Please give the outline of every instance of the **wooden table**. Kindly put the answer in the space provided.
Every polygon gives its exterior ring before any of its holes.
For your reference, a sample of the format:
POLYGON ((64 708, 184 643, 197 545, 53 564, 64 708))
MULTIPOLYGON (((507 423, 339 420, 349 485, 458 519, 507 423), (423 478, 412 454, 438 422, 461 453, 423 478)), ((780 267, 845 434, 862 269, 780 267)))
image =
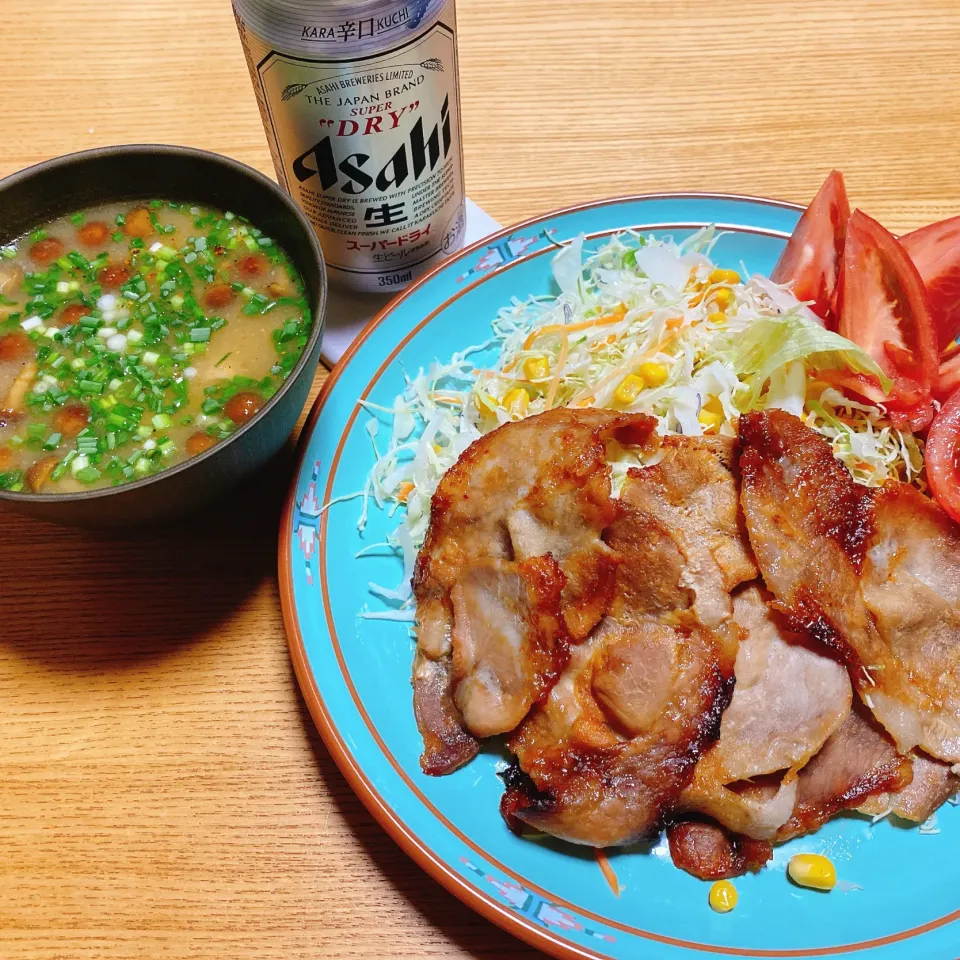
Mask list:
MULTIPOLYGON (((109 536, 64 530, 12 517, 0 518, 0 952, 3 958, 256 958, 532 957, 535 953, 475 916, 407 860, 358 803, 315 734, 289 666, 276 591, 275 544, 280 502, 292 466, 288 455, 253 487, 222 504, 215 517, 149 535, 109 536)), ((959 211, 960 7, 952 0, 928 0, 913 12, 900 0, 698 0, 604 0, 461 0, 459 17, 468 193, 503 223, 593 197, 638 191, 712 189, 806 201, 831 165, 844 169, 853 199, 896 231, 959 211)), ((223 152, 267 171, 270 161, 227 0, 3 0, 0 175, 53 155, 95 145, 142 141, 181 142, 223 152)))

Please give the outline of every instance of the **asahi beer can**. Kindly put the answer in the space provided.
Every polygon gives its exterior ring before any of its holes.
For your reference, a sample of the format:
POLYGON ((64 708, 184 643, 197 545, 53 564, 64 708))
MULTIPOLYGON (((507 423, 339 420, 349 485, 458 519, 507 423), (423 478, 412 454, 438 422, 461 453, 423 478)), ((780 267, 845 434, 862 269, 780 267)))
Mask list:
POLYGON ((465 217, 454 0, 233 0, 234 12, 279 181, 309 216, 321 241, 331 278, 356 291, 381 292, 402 289, 421 273, 463 245, 465 217))

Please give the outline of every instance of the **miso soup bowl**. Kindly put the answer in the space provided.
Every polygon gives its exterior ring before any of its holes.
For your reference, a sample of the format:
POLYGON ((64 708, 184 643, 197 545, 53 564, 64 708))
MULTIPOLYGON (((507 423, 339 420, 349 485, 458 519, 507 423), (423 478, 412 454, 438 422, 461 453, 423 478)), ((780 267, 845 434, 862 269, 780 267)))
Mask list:
POLYGON ((163 145, 126 145, 83 151, 43 162, 0 180, 0 245, 10 243, 43 223, 84 208, 110 202, 154 198, 209 205, 241 215, 275 239, 289 255, 303 279, 314 321, 311 335, 299 362, 278 391, 252 419, 211 449, 152 476, 113 487, 79 492, 46 494, 0 491, 0 507, 57 523, 89 527, 116 528, 168 520, 198 510, 249 477, 281 450, 304 406, 318 363, 323 331, 327 281, 322 253, 314 230, 299 208, 277 184, 257 171, 226 157, 198 149, 163 145))

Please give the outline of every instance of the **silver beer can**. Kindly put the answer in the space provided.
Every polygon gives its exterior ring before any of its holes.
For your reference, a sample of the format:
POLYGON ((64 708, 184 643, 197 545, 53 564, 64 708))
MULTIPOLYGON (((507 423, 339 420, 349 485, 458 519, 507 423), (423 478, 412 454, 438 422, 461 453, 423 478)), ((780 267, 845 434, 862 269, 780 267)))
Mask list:
POLYGON ((331 279, 357 291, 382 292, 402 289, 423 272, 464 244, 465 212, 454 0, 231 0, 278 178, 312 221, 321 242, 331 279))

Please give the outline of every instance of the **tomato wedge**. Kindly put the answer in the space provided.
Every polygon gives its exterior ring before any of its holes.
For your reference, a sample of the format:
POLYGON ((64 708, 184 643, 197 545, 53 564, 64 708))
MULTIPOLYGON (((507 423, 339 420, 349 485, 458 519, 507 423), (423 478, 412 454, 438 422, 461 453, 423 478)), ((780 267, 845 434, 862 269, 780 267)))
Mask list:
POLYGON ((842 174, 834 169, 828 176, 814 198, 801 217, 770 277, 776 283, 792 282, 794 295, 801 301, 813 301, 812 309, 828 328, 836 329, 835 299, 850 210, 842 174))
POLYGON ((938 380, 934 392, 937 399, 945 402, 960 386, 960 351, 940 363, 938 380))
POLYGON ((871 400, 885 402, 892 422, 916 431, 927 425, 932 417, 932 393, 938 377, 938 354, 935 335, 922 281, 916 268, 896 238, 876 221, 857 209, 849 219, 838 291, 839 333, 865 350, 893 382, 892 392, 885 400, 880 387, 857 389, 871 400))
POLYGON ((932 492, 937 502, 955 521, 960 522, 960 390, 957 390, 946 402, 935 418, 929 432, 925 448, 925 459, 928 481, 932 492))
POLYGON ((901 242, 917 268, 925 286, 933 322, 936 331, 939 349, 943 350, 951 344, 960 332, 960 216, 925 226, 901 238, 901 242))

